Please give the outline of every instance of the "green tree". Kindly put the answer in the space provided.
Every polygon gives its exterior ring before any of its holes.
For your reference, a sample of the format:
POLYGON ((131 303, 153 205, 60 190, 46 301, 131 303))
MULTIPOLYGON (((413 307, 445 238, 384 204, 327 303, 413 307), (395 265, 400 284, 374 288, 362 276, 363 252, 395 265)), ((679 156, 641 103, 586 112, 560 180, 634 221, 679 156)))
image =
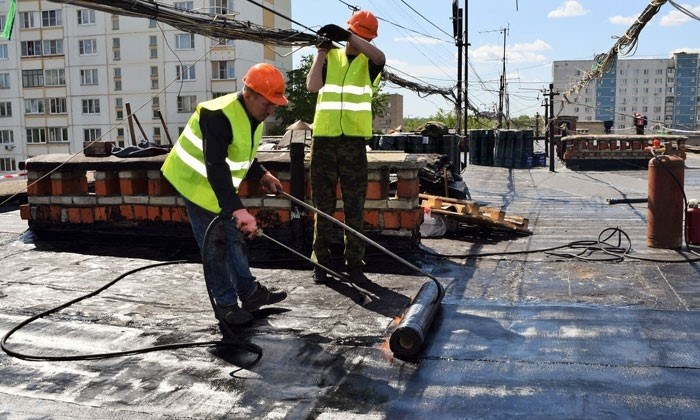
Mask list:
POLYGON ((302 56, 300 64, 298 68, 287 72, 286 93, 290 103, 286 106, 281 106, 276 109, 276 116, 280 124, 270 130, 271 134, 281 135, 286 131, 286 127, 298 120, 301 120, 307 123, 312 123, 315 109, 317 94, 309 92, 306 87, 306 77, 311 67, 313 60, 313 55, 302 56))
MULTIPOLYGON (((307 90, 306 85, 306 78, 314 59, 314 55, 307 55, 302 57, 298 68, 287 72, 286 93, 290 103, 286 106, 278 107, 275 114, 280 124, 270 129, 270 134, 275 135, 281 135, 286 131, 286 127, 299 120, 309 123, 313 122, 317 97, 317 93, 312 93, 307 90)), ((372 99, 372 107, 373 115, 378 116, 383 116, 387 109, 389 95, 382 92, 383 85, 380 86, 372 99)))

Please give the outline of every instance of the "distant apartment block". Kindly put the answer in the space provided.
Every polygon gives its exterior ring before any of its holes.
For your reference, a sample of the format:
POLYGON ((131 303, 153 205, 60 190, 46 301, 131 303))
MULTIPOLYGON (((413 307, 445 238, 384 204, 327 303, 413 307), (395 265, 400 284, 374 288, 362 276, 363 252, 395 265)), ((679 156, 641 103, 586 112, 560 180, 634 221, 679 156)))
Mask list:
MULTIPOLYGON (((555 96, 555 113, 578 117, 578 121, 613 121, 613 130, 630 130, 633 126, 633 113, 639 112, 648 117, 648 127, 653 127, 684 131, 700 131, 700 106, 698 71, 700 64, 699 53, 677 53, 668 59, 620 59, 600 78, 594 80, 577 93, 570 96, 571 103, 564 102, 562 96, 555 96), (559 111, 563 103, 563 111, 559 111)), ((595 66, 594 60, 553 61, 553 79, 555 91, 565 92, 595 66)))
MULTIPOLYGON (((292 69, 291 49, 238 40, 213 39, 179 30, 153 20, 112 15, 85 8, 42 0, 26 1, 19 1, 11 40, 0 39, 0 172, 16 172, 19 162, 36 155, 52 153, 75 153, 81 151, 84 143, 98 139, 113 141, 122 146, 145 140, 166 145, 168 133, 174 142, 199 102, 238 90, 242 87, 241 78, 254 63, 267 62, 276 66, 284 73, 292 69), (127 103, 142 128, 135 128, 133 139, 127 124, 127 103)), ((250 2, 229 0, 168 1, 178 8, 226 15, 268 27, 289 29, 292 23, 270 11, 291 16, 291 0, 265 0, 267 11, 250 2)), ((7 16, 0 14, 0 32, 7 21, 7 16)))
POLYGON ((394 130, 403 125, 403 96, 399 94, 388 94, 388 100, 384 115, 374 117, 373 122, 373 128, 374 132, 385 133, 394 130))

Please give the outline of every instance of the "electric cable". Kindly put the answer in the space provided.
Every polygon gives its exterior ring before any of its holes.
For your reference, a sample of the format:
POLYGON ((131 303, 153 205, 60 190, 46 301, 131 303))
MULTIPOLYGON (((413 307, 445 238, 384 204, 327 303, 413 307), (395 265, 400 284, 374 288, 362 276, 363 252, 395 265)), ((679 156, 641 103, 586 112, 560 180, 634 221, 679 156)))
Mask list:
MULTIPOLYGON (((663 263, 691 263, 700 262, 700 258, 687 258, 674 260, 643 257, 630 254, 632 249, 630 236, 623 229, 616 227, 603 229, 596 240, 583 240, 573 241, 563 245, 552 247, 529 250, 462 254, 445 254, 432 251, 420 250, 421 255, 439 258, 466 259, 473 259, 496 256, 519 255, 541 253, 559 257, 576 259, 589 262, 621 262, 628 258, 641 261, 663 263), (591 258, 590 256, 597 252, 602 252, 611 256, 608 258, 591 258), (575 252, 556 252, 554 251, 570 248, 579 251, 575 252), (609 241, 617 236, 617 243, 612 245, 609 241), (623 247, 623 237, 627 244, 623 247)), ((690 254, 700 257, 694 250, 688 249, 690 254)))
MULTIPOLYGON (((121 280, 137 272, 152 268, 169 265, 197 263, 197 261, 187 260, 172 261, 152 264, 136 268, 121 275, 97 289, 86 294, 33 316, 21 322, 9 330, 0 341, 0 348, 10 356, 29 361, 67 361, 94 360, 121 357, 158 351, 197 347, 212 347, 219 346, 236 347, 257 355, 256 359, 244 367, 248 368, 257 363, 262 356, 262 349, 258 346, 230 334, 222 340, 194 342, 185 342, 145 347, 122 351, 97 353, 63 356, 49 356, 23 353, 10 348, 7 343, 10 337, 18 331, 38 319, 57 312, 83 300, 93 297, 108 289, 121 280)), ((207 250, 211 228, 223 220, 218 216, 209 223, 204 236, 203 254, 207 250)), ((213 298, 207 286, 209 298, 213 305, 213 298)))

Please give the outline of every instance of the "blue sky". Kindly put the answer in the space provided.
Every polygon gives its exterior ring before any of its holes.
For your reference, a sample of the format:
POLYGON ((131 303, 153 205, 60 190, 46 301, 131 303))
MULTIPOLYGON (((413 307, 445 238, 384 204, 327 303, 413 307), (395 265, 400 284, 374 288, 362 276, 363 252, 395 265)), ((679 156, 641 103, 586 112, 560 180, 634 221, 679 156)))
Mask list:
MULTIPOLYGON (((623 35, 648 4, 650 0, 489 0, 472 0, 467 7, 464 0, 458 0, 458 6, 466 10, 468 20, 469 60, 469 99, 481 110, 493 110, 498 101, 498 90, 503 54, 503 28, 507 28, 506 47, 506 76, 510 98, 510 117, 543 113, 541 92, 551 81, 551 63, 556 60, 592 59, 595 54, 606 52, 615 44, 617 36, 623 35)), ((410 80, 414 77, 441 87, 455 85, 457 77, 457 49, 452 38, 452 0, 292 0, 292 16, 295 21, 315 29, 327 23, 344 25, 351 13, 348 4, 372 11, 380 20, 379 36, 374 43, 385 52, 389 71, 410 80)), ((667 2, 641 33, 634 54, 623 58, 669 58, 674 51, 700 52, 700 22, 683 14, 667 2)), ((453 105, 438 96, 420 97, 405 89, 397 89, 388 84, 384 91, 404 94, 404 115, 408 117, 428 117, 440 109, 452 109, 453 105)), ((700 16, 700 1, 688 3, 676 2, 700 16)), ((295 67, 300 56, 313 53, 312 49, 303 49, 295 54, 295 67)), ((294 24, 294 29, 304 29, 294 24)))

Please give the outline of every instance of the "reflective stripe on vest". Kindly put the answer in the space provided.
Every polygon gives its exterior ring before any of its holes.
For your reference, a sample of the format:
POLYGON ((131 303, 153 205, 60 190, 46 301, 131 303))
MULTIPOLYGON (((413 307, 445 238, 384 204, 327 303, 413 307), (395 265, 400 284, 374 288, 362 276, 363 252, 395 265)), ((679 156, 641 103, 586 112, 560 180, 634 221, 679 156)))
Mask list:
POLYGON ((233 93, 208 101, 200 103, 161 168, 165 178, 173 185, 180 194, 192 202, 209 211, 217 213, 221 210, 214 192, 207 178, 203 152, 203 141, 199 123, 200 110, 203 108, 211 110, 221 110, 230 122, 233 139, 227 150, 226 162, 231 170, 232 183, 237 189, 243 180, 255 157, 260 140, 262 136, 263 124, 258 125, 256 132, 252 135, 249 117, 237 98, 237 94, 233 93))
POLYGON ((314 136, 323 137, 337 137, 343 135, 367 138, 372 137, 372 118, 371 101, 375 90, 379 82, 380 76, 372 83, 369 77, 369 60, 363 53, 359 55, 350 62, 342 49, 332 49, 327 56, 327 66, 325 84, 319 91, 314 118, 313 129, 314 136))

